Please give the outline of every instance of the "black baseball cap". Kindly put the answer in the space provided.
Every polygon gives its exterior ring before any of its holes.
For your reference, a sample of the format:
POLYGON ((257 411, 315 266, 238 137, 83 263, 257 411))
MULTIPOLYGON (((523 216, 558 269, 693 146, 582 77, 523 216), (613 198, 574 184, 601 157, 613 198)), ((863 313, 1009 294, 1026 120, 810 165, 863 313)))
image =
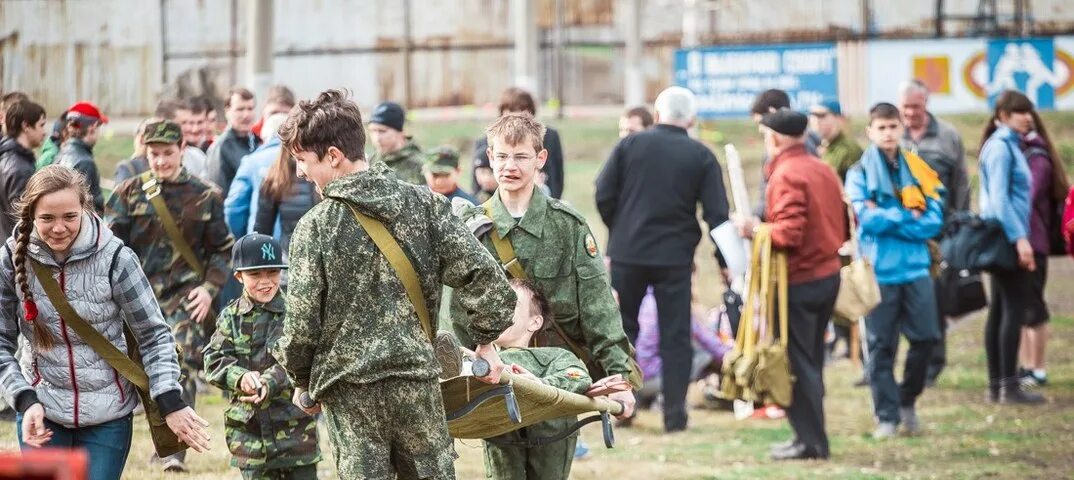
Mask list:
POLYGON ((235 242, 232 253, 232 266, 235 271, 243 271, 259 269, 284 269, 288 268, 282 257, 283 253, 280 243, 274 238, 267 235, 252 233, 244 236, 235 242))
POLYGON ((405 111, 399 104, 392 102, 385 102, 378 105, 374 110, 369 123, 374 123, 381 124, 402 132, 405 120, 405 111))

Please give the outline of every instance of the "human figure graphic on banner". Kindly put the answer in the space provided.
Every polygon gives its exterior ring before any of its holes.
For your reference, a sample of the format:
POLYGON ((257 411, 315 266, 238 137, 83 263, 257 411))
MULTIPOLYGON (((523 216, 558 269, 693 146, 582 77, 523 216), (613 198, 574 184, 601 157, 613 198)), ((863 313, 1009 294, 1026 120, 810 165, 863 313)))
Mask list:
POLYGON ((1024 92, 1034 105, 1039 105, 1038 95, 1041 87, 1045 84, 1050 85, 1053 89, 1059 87, 1061 83, 1058 75, 1053 69, 1046 65, 1037 49, 1032 44, 1024 43, 1021 46, 1021 60, 1020 64, 1021 70, 1028 74, 1024 92))
POLYGON ((1018 89, 1015 77, 1015 73, 1023 69, 1022 64, 1022 55, 1017 44, 1011 43, 1006 45, 1004 53, 996 63, 991 75, 991 80, 987 89, 989 96, 995 95, 1005 90, 1009 89, 1014 90, 1018 89))

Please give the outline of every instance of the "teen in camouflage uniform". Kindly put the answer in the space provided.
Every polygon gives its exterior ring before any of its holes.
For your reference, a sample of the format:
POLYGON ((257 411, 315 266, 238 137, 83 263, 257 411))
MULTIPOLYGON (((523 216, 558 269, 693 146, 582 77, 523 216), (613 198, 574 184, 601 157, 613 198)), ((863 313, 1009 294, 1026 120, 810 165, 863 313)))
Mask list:
MULTIPOLYGON (((612 295, 603 261, 591 232, 583 216, 562 202, 548 197, 535 186, 535 180, 547 154, 541 144, 545 127, 524 112, 503 115, 488 127, 489 156, 500 187, 486 204, 462 211, 461 217, 490 252, 496 252, 492 239, 494 233, 509 241, 526 277, 547 297, 556 316, 555 322, 582 352, 578 356, 586 360, 593 376, 621 374, 624 379, 631 378, 635 389, 640 388, 640 377, 632 367, 631 348, 623 329, 618 308, 612 295), (491 210, 491 217, 486 212, 486 207, 491 210)), ((537 346, 568 346, 553 328, 547 328, 535 336, 537 346)), ((466 335, 468 321, 464 311, 453 310, 454 331, 464 345, 473 343, 466 335)), ((625 403, 624 418, 632 414, 634 399, 632 392, 618 392, 610 397, 625 403)))
MULTIPOLYGON (((202 368, 201 352, 208 337, 206 326, 213 323, 210 313, 212 300, 224 283, 229 273, 228 257, 233 241, 223 217, 223 199, 219 189, 190 174, 181 165, 183 146, 181 128, 171 120, 147 124, 144 135, 151 170, 145 175, 129 179, 118 186, 108 200, 105 210, 106 218, 114 234, 136 253, 177 342, 183 349, 183 398, 187 405, 194 406, 196 397, 196 375, 202 368), (183 258, 165 230, 160 217, 148 197, 157 191, 170 211, 185 240, 204 268, 203 277, 183 258), (150 187, 154 182, 160 189, 150 187)), ((185 451, 172 457, 163 466, 170 470, 184 470, 185 451)))
POLYGON ((383 102, 375 108, 369 124, 369 131, 373 145, 377 151, 370 160, 369 164, 383 163, 391 168, 399 178, 406 182, 418 185, 425 185, 426 181, 422 171, 425 157, 420 148, 410 135, 404 132, 405 112, 401 106, 393 102, 383 102))
POLYGON ((493 373, 486 381, 497 382, 502 365, 491 344, 510 323, 515 297, 498 265, 450 211, 448 201, 427 189, 402 182, 383 164, 368 165, 363 154, 364 136, 359 108, 339 91, 328 90, 312 101, 301 102, 278 131, 282 143, 295 157, 299 174, 313 183, 325 199, 301 219, 293 235, 289 255, 291 266, 283 335, 274 354, 296 384, 295 402, 300 403, 305 390, 318 404, 306 410, 313 414, 323 405, 340 478, 454 478, 453 460, 456 456, 448 432, 437 377, 440 371, 430 340, 397 273, 357 221, 352 208, 382 223, 413 265, 428 311, 437 312, 442 284, 454 287, 457 300, 471 315, 470 335, 478 342, 477 355, 491 362, 493 373))
MULTIPOLYGON (((501 360, 516 373, 549 386, 583 395, 593 381, 581 360, 568 350, 552 347, 527 348, 534 334, 540 331, 546 322, 555 320, 545 297, 531 283, 515 279, 511 283, 518 297, 512 324, 494 343, 504 349, 500 351, 501 360)), ((513 480, 530 478, 547 480, 568 478, 573 460, 578 433, 548 445, 530 447, 497 445, 495 441, 516 442, 554 436, 566 430, 577 421, 577 417, 561 417, 536 424, 484 442, 484 456, 488 478, 513 480)))
POLYGON ((292 404, 293 387, 284 370, 271 355, 271 350, 282 334, 285 307, 284 295, 280 290, 281 270, 286 267, 282 260, 282 249, 276 240, 266 235, 250 234, 239 239, 233 249, 232 262, 236 278, 243 286, 243 294, 224 309, 218 318, 216 331, 205 351, 206 375, 209 382, 223 390, 232 392, 231 402, 225 413, 225 438, 232 456, 231 465, 239 468, 245 479, 316 479, 316 464, 321 459, 318 443, 316 419, 292 404))

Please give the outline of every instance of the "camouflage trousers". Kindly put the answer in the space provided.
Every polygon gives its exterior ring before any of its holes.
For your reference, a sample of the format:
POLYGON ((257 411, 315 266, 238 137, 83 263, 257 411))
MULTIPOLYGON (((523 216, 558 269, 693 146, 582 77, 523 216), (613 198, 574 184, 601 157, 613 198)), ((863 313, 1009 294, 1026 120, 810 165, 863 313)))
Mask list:
POLYGON ((410 380, 392 377, 368 384, 338 383, 330 387, 319 399, 324 409, 325 421, 334 450, 337 470, 341 479, 455 479, 453 462, 457 457, 452 440, 448 434, 443 403, 437 379, 410 380))
POLYGON ((243 480, 317 480, 317 465, 307 465, 298 467, 265 470, 259 469, 240 469, 243 480))
MULTIPOLYGON (((203 359, 202 350, 206 344, 208 338, 202 325, 192 321, 183 309, 180 309, 170 315, 165 315, 165 319, 171 328, 176 342, 182 348, 182 357, 180 361, 180 382, 182 389, 181 399, 192 409, 196 408, 197 388, 197 378, 202 371, 203 359)), ((184 450, 169 457, 184 461, 187 451, 184 450)), ((206 317, 206 321, 215 323, 215 319, 206 317)))
POLYGON ((572 436, 562 440, 539 447, 529 447, 501 446, 484 441, 484 459, 487 478, 501 480, 530 479, 551 480, 568 479, 573 461, 577 436, 572 436))

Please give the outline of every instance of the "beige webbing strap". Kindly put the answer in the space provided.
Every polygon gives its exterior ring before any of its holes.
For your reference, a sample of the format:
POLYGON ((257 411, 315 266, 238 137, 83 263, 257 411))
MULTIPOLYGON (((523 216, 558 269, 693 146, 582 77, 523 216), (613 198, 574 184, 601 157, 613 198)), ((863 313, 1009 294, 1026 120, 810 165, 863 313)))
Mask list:
POLYGON ((421 286, 419 277, 412 263, 397 241, 380 221, 362 213, 352 204, 345 202, 352 212, 355 218, 390 264, 403 285, 414 307, 424 332, 431 342, 435 339, 430 315, 421 286))
POLYGON ((41 284, 49 300, 68 326, 84 340, 93 350, 121 375, 135 385, 144 392, 150 392, 149 379, 143 368, 131 359, 103 336, 100 332, 87 323, 72 307, 63 292, 61 287, 52 276, 49 268, 32 259, 30 263, 36 277, 41 284))
MULTIPOLYGON (((494 224, 489 234, 493 245, 504 269, 514 278, 525 280, 527 276, 522 266, 518 260, 516 254, 510 241, 500 236, 494 224)), ((491 199, 482 205, 487 216, 491 219, 492 215, 491 199)))
POLYGON ((205 271, 203 265, 184 237, 172 214, 161 195, 161 183, 150 170, 140 176, 144 193, 156 212, 166 233, 177 251, 187 264, 197 273, 198 277, 204 279, 205 271))

